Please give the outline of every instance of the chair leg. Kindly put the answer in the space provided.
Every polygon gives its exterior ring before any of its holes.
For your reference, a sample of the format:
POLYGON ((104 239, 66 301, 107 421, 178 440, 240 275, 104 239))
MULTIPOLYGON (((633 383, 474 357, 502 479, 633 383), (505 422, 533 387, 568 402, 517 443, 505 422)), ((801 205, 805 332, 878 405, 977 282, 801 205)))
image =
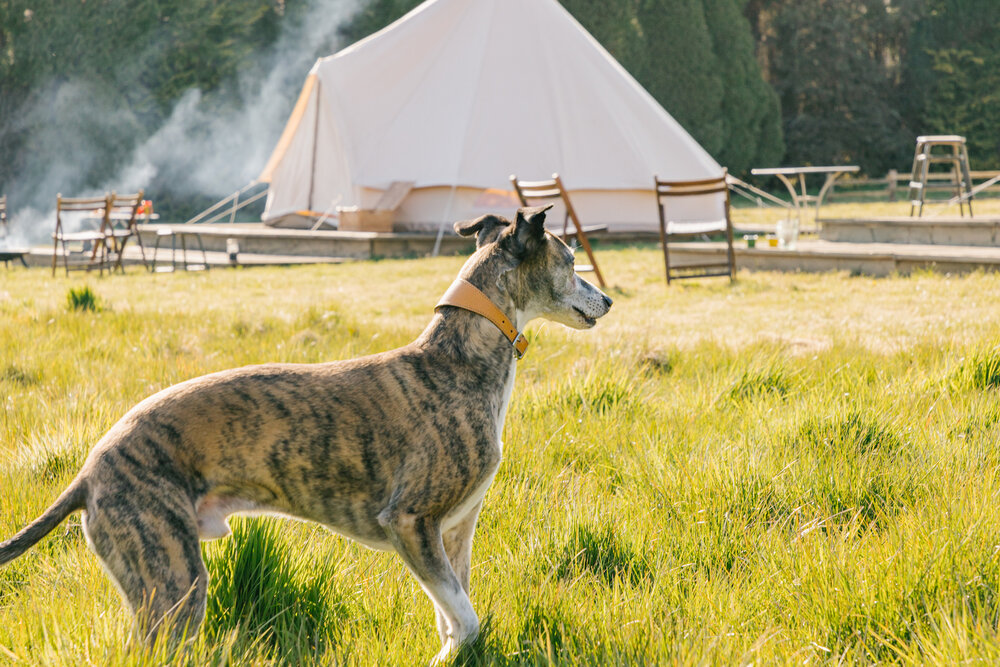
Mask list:
POLYGON ((735 282, 735 259, 733 245, 733 232, 731 224, 727 224, 727 253, 729 268, 729 275, 731 283, 735 282))
POLYGON ((140 248, 140 252, 144 267, 147 271, 151 269, 150 268, 147 262, 145 254, 144 245, 141 236, 137 230, 135 234, 138 244, 140 248))
POLYGON ((123 254, 129 237, 122 237, 120 245, 117 240, 113 239, 114 247, 114 266, 108 272, 112 272, 117 269, 123 274, 125 274, 123 262, 123 254))
POLYGON ((922 185, 920 192, 918 212, 917 218, 922 217, 922 212, 924 205, 926 196, 926 190, 929 174, 929 151, 927 151, 928 159, 924 159, 921 164, 920 173, 921 174, 920 181, 922 185))
POLYGON ((152 273, 156 273, 156 264, 158 256, 158 251, 160 243, 161 235, 157 234, 156 240, 154 246, 154 252, 150 269, 152 273))
POLYGON ((201 234, 197 234, 195 238, 197 239, 203 258, 203 262, 204 270, 209 270, 209 265, 207 261, 207 254, 204 247, 201 234))
POLYGON ((669 257, 668 243, 664 243, 664 259, 667 285, 670 286, 672 280, 669 257))
POLYGON ((665 275, 668 286, 670 285, 671 278, 668 251, 668 244, 663 215, 662 206, 661 204, 660 215, 660 223, 659 227, 661 244, 664 258, 665 275))
POLYGON ((62 242, 63 256, 63 260, 65 272, 66 277, 70 276, 69 275, 68 256, 69 254, 67 242, 63 238, 62 242))
POLYGON ((598 283, 601 288, 606 288, 606 284, 600 270, 595 256, 585 234, 581 231, 577 233, 578 240, 584 248, 593 268, 598 283))

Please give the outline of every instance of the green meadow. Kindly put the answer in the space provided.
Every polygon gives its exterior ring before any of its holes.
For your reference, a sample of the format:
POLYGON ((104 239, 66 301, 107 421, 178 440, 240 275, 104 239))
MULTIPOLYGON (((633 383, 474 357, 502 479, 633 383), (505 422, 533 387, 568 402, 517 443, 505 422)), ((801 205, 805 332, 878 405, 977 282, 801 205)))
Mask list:
MULTIPOLYGON (((454 662, 467 665, 908 664, 997 663, 1000 654, 1000 275, 873 277, 740 272, 737 284, 712 279, 665 285, 656 248, 602 245, 597 250, 616 305, 592 331, 534 322, 504 431, 504 462, 485 500, 473 552, 472 598, 485 630, 454 662)), ((454 257, 293 268, 227 269, 185 274, 50 277, 47 270, 0 269, 0 535, 5 539, 44 510, 74 475, 91 445, 136 402, 159 389, 203 373, 261 361, 316 362, 353 357, 397 347, 417 336, 463 260, 454 257)), ((21 558, 0 570, 0 665, 424 665, 439 649, 432 605, 396 556, 367 550, 311 524, 275 519, 234 519, 235 535, 203 546, 212 578, 207 619, 201 635, 183 652, 127 646, 130 621, 115 589, 85 546, 76 514, 21 558)))

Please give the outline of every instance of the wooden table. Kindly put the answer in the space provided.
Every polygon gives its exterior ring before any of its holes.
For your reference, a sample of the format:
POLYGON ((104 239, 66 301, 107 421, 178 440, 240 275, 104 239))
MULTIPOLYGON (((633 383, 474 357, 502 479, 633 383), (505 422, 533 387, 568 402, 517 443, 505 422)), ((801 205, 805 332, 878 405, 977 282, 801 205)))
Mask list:
POLYGON ((857 173, 860 168, 856 165, 832 166, 782 167, 752 169, 751 174, 759 176, 776 176, 784 183, 790 194, 798 218, 800 229, 802 225, 802 209, 806 205, 815 201, 817 223, 818 227, 819 210, 826 195, 838 177, 844 173, 857 173), (812 174, 825 174, 825 182, 817 195, 808 195, 806 188, 805 176, 812 174), (799 187, 798 191, 792 180, 797 177, 799 187))
POLYGON ((9 248, 0 247, 0 261, 9 267, 9 263, 14 260, 19 260, 26 269, 28 265, 24 257, 29 253, 29 249, 9 248))

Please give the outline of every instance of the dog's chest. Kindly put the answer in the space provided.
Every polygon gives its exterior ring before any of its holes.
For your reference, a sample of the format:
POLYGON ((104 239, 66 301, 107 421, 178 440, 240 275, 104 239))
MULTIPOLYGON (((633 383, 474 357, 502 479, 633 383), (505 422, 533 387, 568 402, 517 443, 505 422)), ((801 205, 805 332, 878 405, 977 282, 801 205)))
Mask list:
POLYGON ((516 370, 516 359, 512 358, 506 382, 503 390, 496 417, 496 426, 497 432, 496 437, 496 441, 502 453, 503 446, 502 435, 504 425, 507 412, 512 395, 515 382, 516 370))

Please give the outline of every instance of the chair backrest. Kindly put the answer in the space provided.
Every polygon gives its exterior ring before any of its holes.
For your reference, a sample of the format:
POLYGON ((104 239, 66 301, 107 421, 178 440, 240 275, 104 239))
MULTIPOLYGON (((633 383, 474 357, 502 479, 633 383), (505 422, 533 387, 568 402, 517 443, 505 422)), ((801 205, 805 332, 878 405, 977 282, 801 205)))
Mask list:
POLYGON ((654 175, 654 188, 657 200, 661 225, 666 225, 666 200, 681 197, 709 197, 716 194, 723 194, 722 203, 724 207, 723 211, 699 218, 688 218, 671 222, 669 226, 711 220, 720 222, 724 220, 727 227, 731 225, 730 218, 730 196, 726 170, 724 168, 722 176, 714 178, 682 181, 664 181, 654 175), (722 214, 721 221, 718 213, 722 214))
POLYGON ((725 174, 719 178, 685 181, 663 181, 654 175, 654 180, 657 198, 685 196, 706 195, 721 192, 726 192, 727 203, 729 198, 727 178, 725 174))
POLYGON ((108 202, 109 196, 85 198, 75 198, 63 197, 60 193, 57 196, 57 212, 70 211, 91 211, 103 208, 108 202))
POLYGON ((88 197, 76 198, 64 197, 57 193, 56 226, 56 234, 62 233, 62 213, 67 212, 89 212, 95 214, 87 217, 100 221, 98 228, 103 233, 108 226, 111 203, 111 194, 106 194, 102 197, 88 197))
POLYGON ((571 219, 577 229, 583 229, 566 191, 558 174, 553 174, 551 179, 536 181, 526 181, 517 179, 516 175, 511 175, 510 180, 520 201, 522 206, 528 206, 550 200, 558 200, 562 202, 565 212, 562 231, 561 235, 566 238, 568 230, 568 224, 571 219))
POLYGON ((109 224, 113 227, 127 228, 132 229, 136 223, 137 213, 143 202, 144 191, 140 189, 137 193, 131 194, 120 194, 112 192, 109 197, 109 224))
POLYGON ((552 179, 537 181, 530 181, 518 180, 515 175, 511 175, 510 179, 521 202, 525 206, 529 205, 527 199, 563 199, 563 191, 557 174, 554 174, 552 179))

